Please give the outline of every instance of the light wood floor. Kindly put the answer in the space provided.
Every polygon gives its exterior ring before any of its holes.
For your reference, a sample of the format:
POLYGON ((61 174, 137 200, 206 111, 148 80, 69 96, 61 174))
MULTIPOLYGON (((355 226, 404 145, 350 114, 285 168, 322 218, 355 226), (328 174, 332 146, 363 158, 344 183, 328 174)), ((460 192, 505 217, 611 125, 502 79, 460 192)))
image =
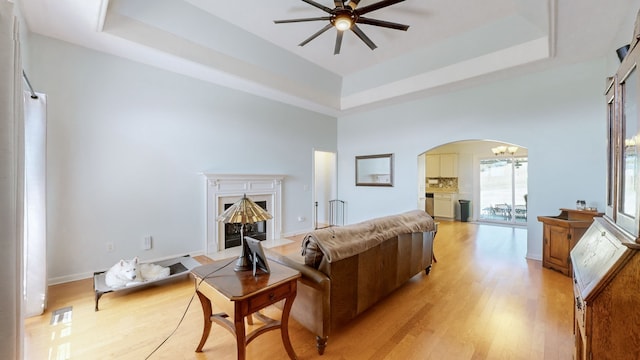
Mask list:
MULTIPOLYGON (((572 358, 573 341, 572 328, 572 287, 570 278, 542 267, 540 262, 525 259, 526 247, 526 230, 456 222, 441 222, 435 244, 437 258, 430 275, 419 274, 385 300, 330 337, 324 356, 316 354, 314 335, 292 320, 290 324, 291 341, 299 359, 527 359, 564 360, 572 358)), ((25 359, 143 359, 175 329, 193 294, 193 282, 187 280, 126 294, 105 294, 100 302, 100 311, 94 313, 94 297, 90 279, 49 287, 49 310, 42 316, 26 319, 25 359), (72 318, 69 322, 50 325, 51 310, 73 306, 72 318)), ((202 329, 202 314, 200 304, 196 297, 186 313, 185 319, 173 335, 150 359, 236 359, 234 337, 215 324, 202 353, 195 353, 202 329)), ((271 331, 259 337, 248 346, 247 359, 287 359, 286 353, 280 339, 279 331, 271 331)), ((296 243, 279 249, 282 253, 297 251, 300 246, 296 243)), ((265 313, 278 317, 279 310, 269 307, 265 313)))

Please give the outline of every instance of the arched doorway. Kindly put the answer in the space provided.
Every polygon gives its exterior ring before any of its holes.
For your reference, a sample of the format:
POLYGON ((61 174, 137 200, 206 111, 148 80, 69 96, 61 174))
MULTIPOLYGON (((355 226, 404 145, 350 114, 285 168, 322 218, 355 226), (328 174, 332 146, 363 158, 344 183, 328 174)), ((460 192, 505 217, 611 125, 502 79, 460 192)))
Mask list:
POLYGON ((461 220, 472 221, 523 226, 527 224, 528 150, 521 146, 505 142, 489 140, 464 140, 441 145, 428 150, 418 156, 419 168, 418 190, 420 203, 433 217, 448 220, 461 220))

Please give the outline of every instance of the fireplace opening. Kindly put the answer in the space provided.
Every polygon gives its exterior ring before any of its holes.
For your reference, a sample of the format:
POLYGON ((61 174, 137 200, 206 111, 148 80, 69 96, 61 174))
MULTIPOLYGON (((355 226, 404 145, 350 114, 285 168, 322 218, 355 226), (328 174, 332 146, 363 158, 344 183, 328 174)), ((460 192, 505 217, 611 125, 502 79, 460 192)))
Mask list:
MULTIPOLYGON (((225 249, 240 246, 241 242, 240 236, 241 224, 225 223, 225 241, 224 239, 225 249)), ((267 226, 266 221, 262 221, 256 223, 244 225, 244 235, 262 241, 266 240, 267 236, 267 226)), ((267 201, 255 201, 255 203, 265 210, 267 210, 267 201)), ((224 204, 224 211, 234 204, 230 203, 228 204, 224 204)))

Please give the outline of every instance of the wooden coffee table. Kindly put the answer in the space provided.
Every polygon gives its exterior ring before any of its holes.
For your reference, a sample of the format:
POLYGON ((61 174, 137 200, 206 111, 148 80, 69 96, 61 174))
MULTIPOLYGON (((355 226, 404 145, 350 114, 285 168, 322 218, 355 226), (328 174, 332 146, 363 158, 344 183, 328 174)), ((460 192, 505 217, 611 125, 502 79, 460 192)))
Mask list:
POLYGON ((290 359, 297 359, 296 355, 291 345, 288 332, 288 323, 289 313, 296 295, 297 287, 297 280, 300 276, 300 272, 274 262, 269 262, 270 274, 258 273, 255 278, 251 271, 233 271, 233 260, 226 259, 195 268, 190 272, 195 276, 196 290, 202 306, 204 318, 204 325, 202 337, 196 351, 200 353, 210 334, 211 324, 215 322, 234 335, 237 343, 237 359, 245 359, 246 353, 246 346, 254 339, 263 333, 271 330, 280 329, 282 341, 290 359), (284 299, 285 303, 280 321, 269 318, 257 311, 284 299), (246 335, 245 316, 249 324, 253 324, 252 313, 264 324, 246 335), (213 313, 212 302, 223 312, 213 313), (232 265, 216 270, 230 262, 232 265))

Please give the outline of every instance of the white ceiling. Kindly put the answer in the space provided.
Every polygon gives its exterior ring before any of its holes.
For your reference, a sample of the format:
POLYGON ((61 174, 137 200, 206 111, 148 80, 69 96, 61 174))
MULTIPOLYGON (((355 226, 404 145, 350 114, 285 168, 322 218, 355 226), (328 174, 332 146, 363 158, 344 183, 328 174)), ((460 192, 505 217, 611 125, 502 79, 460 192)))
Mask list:
MULTIPOLYGON (((331 29, 303 47, 297 45, 323 27, 325 22, 274 24, 273 20, 325 16, 323 11, 300 0, 250 0, 229 2, 204 0, 18 0, 30 31, 171 71, 334 116, 374 106, 489 80, 550 67, 556 64, 580 61, 603 55, 610 50, 620 31, 620 19, 630 19, 629 9, 636 9, 640 0, 617 0, 609 2, 598 0, 565 1, 549 0, 446 0, 409 0, 369 13, 367 17, 411 25, 407 32, 366 25, 359 25, 378 47, 373 51, 351 33, 345 34, 341 54, 333 55, 335 30, 331 29)), ((314 0, 322 5, 333 8, 333 0, 314 0)), ((361 0, 359 7, 372 4, 380 0, 361 0)))

